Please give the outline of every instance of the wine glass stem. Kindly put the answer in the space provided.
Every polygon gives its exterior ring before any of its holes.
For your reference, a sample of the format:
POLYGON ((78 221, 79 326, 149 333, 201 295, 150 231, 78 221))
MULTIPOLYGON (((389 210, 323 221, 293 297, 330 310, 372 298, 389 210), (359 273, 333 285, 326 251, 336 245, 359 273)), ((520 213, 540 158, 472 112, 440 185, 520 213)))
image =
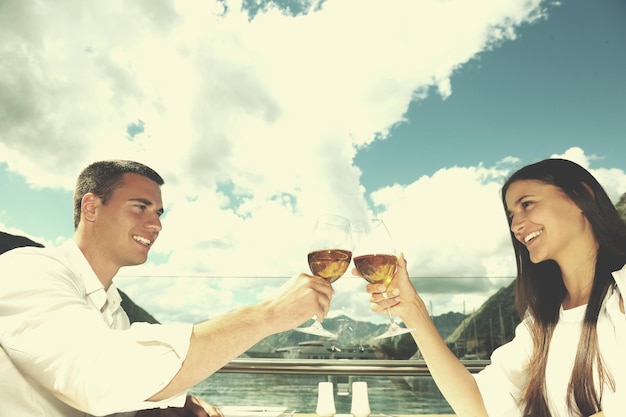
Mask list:
POLYGON ((395 324, 395 321, 391 312, 391 309, 388 303, 388 298, 386 293, 383 293, 383 297, 385 302, 385 308, 386 310, 391 323, 391 324, 395 324))

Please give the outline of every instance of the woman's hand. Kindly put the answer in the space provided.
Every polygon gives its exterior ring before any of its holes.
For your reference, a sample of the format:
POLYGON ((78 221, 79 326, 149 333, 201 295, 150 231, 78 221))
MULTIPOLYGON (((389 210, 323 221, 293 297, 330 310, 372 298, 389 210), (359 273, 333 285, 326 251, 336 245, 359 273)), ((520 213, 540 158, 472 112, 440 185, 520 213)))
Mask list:
MULTIPOLYGON (((397 268, 393 278, 388 287, 386 287, 382 284, 378 283, 368 284, 365 289, 371 296, 370 301, 372 311, 379 313, 384 313, 387 306, 392 307, 393 313, 402 318, 412 307, 412 302, 420 299, 409 278, 407 268, 407 263, 402 252, 397 257, 397 268)), ((355 275, 359 275, 356 269, 351 272, 355 275)))

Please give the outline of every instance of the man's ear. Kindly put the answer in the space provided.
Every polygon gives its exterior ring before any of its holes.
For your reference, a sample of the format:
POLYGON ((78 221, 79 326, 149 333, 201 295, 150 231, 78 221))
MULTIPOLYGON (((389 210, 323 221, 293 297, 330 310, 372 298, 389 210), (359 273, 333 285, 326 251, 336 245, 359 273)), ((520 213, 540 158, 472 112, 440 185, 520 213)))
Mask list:
POLYGON ((81 201, 81 213, 83 218, 87 221, 91 222, 95 221, 96 217, 96 209, 100 203, 100 199, 93 193, 86 193, 83 197, 81 201))

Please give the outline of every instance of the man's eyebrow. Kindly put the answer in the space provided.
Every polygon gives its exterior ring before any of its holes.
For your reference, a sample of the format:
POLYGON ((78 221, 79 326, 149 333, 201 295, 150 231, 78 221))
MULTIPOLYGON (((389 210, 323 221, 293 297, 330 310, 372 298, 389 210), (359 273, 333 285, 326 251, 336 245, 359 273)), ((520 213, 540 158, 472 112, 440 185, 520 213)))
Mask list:
MULTIPOLYGON (((139 197, 135 198, 129 198, 128 201, 139 202, 147 206, 153 206, 154 204, 153 202, 147 199, 139 197)), ((157 210, 157 214, 160 216, 164 213, 164 209, 162 208, 161 208, 157 210)))

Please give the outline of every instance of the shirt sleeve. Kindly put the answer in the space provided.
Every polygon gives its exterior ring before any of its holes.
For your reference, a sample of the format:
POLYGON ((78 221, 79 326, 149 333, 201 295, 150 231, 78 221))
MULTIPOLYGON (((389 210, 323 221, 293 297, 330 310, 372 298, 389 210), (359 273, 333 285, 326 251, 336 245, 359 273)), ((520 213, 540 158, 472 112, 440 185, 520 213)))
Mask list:
MULTIPOLYGON (((155 325, 139 323, 126 330, 116 330, 109 328, 98 311, 91 309, 86 301, 79 280, 72 278, 72 274, 56 260, 39 258, 37 271, 28 271, 35 276, 17 276, 12 279, 2 279, 3 290, 0 294, 0 343, 20 371, 43 386, 58 398, 75 408, 96 415, 105 415, 124 411, 169 406, 182 406, 186 392, 161 403, 145 401, 164 388, 179 370, 189 347, 192 325, 155 325)), ((4 269, 3 275, 10 270, 4 269)))
POLYGON ((491 363, 480 372, 474 375, 486 408, 490 417, 522 417, 522 405, 520 401, 522 391, 527 381, 527 375, 526 370, 532 350, 532 341, 527 326, 527 321, 523 321, 516 329, 514 339, 508 343, 497 348, 491 356, 491 363))

